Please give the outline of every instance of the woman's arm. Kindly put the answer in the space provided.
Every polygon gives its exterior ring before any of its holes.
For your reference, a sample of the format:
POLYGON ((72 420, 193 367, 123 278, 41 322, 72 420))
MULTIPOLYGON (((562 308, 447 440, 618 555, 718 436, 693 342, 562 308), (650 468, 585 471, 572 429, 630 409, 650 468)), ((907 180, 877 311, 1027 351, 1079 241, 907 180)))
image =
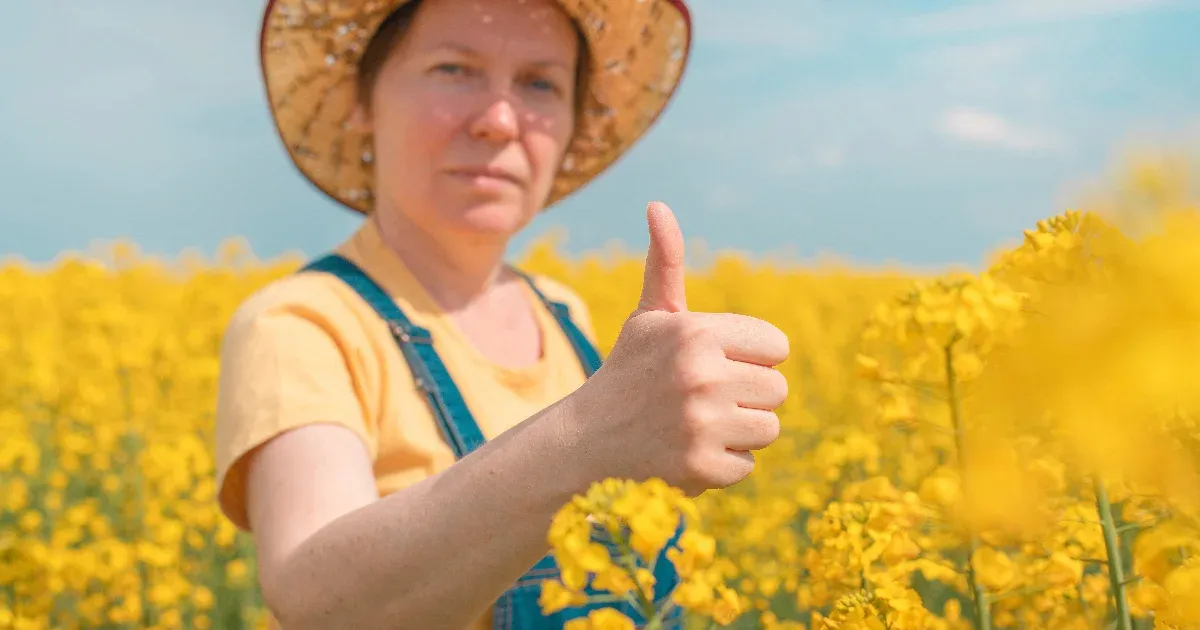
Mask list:
POLYGON ((338 628, 410 628, 462 630, 483 614, 496 598, 548 550, 547 532, 553 514, 590 481, 578 462, 568 461, 576 445, 565 443, 569 432, 560 429, 570 397, 494 439, 443 472, 381 499, 377 494, 369 456, 360 439, 349 430, 335 425, 313 425, 283 433, 249 456, 247 476, 248 515, 258 549, 260 582, 266 604, 287 630, 338 628))
MULTIPOLYGON (((651 239, 640 306, 625 323, 604 366, 572 394, 493 439, 442 472, 381 500, 376 493, 370 455, 350 422, 342 426, 311 424, 281 433, 250 454, 246 495, 248 519, 260 554, 259 577, 266 602, 287 630, 318 628, 409 628, 461 630, 472 622, 549 549, 546 539, 552 515, 591 482, 607 476, 641 480, 656 476, 692 495, 738 483, 754 469, 753 451, 767 447, 780 433, 775 410, 787 397, 787 382, 774 367, 788 358, 788 340, 779 328, 742 315, 686 312, 682 237, 668 209, 648 210, 651 239)), ((325 377, 279 395, 311 413, 297 397, 329 380, 325 377)), ((273 363, 288 346, 268 345, 273 363)), ((222 377, 240 383, 241 372, 226 372, 222 377)))

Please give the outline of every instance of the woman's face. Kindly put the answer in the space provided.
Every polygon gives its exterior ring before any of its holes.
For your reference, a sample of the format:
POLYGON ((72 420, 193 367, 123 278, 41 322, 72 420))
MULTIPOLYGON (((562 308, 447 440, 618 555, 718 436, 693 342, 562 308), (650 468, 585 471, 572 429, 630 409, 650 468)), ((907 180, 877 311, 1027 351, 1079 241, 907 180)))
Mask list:
POLYGON ((372 97, 368 124, 375 141, 377 211, 398 214, 424 231, 485 234, 506 238, 521 229, 538 213, 547 197, 573 131, 578 34, 572 23, 553 0, 423 0, 409 28, 379 73, 372 97))

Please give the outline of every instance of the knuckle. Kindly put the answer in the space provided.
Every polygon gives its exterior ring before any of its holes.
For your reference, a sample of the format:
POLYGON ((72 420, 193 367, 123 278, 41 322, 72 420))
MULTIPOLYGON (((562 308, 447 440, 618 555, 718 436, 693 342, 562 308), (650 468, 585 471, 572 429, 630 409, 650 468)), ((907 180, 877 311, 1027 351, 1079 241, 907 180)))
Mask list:
POLYGON ((703 453, 698 449, 690 449, 684 453, 682 461, 682 471, 684 479, 690 484, 703 485, 708 485, 711 481, 708 477, 708 468, 705 463, 703 453))
POLYGON ((629 324, 632 329, 639 337, 644 336, 651 336, 665 327, 670 327, 670 314, 656 311, 649 311, 640 314, 633 320, 629 324))
POLYGON ((697 317, 681 317, 676 320, 676 331, 679 341, 684 345, 690 345, 703 346, 716 344, 718 340, 716 333, 706 321, 697 317))
POLYGON ((684 393, 691 395, 702 395, 712 391, 720 384, 721 376, 710 362, 697 357, 689 357, 676 362, 675 379, 677 384, 684 393))
POLYGON ((707 405, 693 399, 684 402, 681 426, 682 438, 689 447, 700 443, 711 430, 713 416, 707 405))

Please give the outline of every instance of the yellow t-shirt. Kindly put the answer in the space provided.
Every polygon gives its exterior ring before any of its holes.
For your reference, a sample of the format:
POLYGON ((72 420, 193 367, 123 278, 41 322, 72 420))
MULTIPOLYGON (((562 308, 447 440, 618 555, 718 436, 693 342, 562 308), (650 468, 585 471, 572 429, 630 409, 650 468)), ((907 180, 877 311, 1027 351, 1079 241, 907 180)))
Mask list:
MULTIPOLYGON (((423 393, 415 387, 410 369, 383 320, 350 288, 329 273, 302 273, 275 280, 241 304, 225 333, 221 353, 221 375, 216 414, 216 467, 220 509, 239 529, 247 530, 243 455, 281 432, 312 423, 338 423, 350 429, 364 441, 373 459, 377 489, 383 495, 405 488, 454 464, 455 456, 441 435, 423 393)), ((542 335, 542 355, 534 366, 516 369, 494 364, 476 349, 381 239, 374 221, 367 219, 359 230, 335 250, 362 268, 391 295, 413 323, 430 331, 436 348, 487 440, 491 439, 574 391, 585 381, 585 373, 567 337, 530 288, 524 284, 542 335)), ((547 278, 534 276, 536 285, 549 299, 567 304, 577 325, 594 341, 594 330, 584 302, 568 288, 547 278)), ((484 630, 490 627, 490 614, 470 627, 484 630)))

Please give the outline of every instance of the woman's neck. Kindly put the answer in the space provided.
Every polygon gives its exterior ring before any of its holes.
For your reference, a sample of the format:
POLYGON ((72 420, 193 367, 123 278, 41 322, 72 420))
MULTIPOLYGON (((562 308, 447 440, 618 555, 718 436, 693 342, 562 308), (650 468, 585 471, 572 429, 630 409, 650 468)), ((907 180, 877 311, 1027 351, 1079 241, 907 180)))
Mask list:
POLYGON ((453 244, 442 242, 398 213, 390 213, 385 220, 374 214, 367 219, 376 222, 383 243, 399 257, 406 267, 443 309, 452 312, 462 310, 483 297, 504 275, 505 244, 501 241, 483 238, 457 237, 453 244))

